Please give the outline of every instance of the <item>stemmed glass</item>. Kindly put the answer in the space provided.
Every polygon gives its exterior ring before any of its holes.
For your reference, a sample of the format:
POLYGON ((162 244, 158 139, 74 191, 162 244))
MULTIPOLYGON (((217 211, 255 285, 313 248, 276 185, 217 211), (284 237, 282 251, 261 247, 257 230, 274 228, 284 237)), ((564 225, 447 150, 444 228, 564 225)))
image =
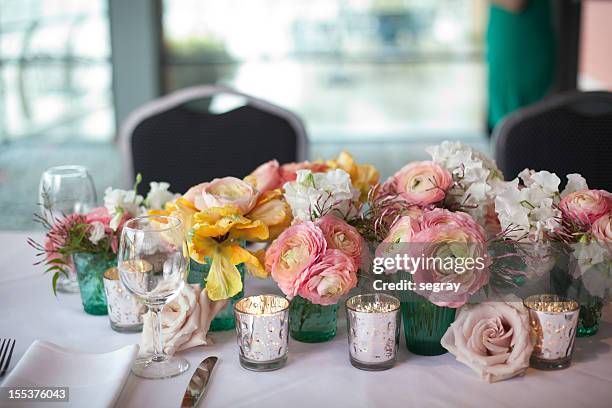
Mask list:
MULTIPOLYGON (((39 204, 41 208, 41 215, 52 225, 67 216, 74 214, 84 214, 96 206, 96 193, 93 181, 85 166, 71 165, 50 167, 42 175, 39 186, 39 204)), ((79 287, 75 270, 71 268, 67 268, 68 277, 61 275, 57 283, 57 289, 62 292, 73 293, 79 293, 79 287)))
POLYGON ((180 220, 174 217, 160 216, 142 216, 127 221, 123 228, 118 254, 118 268, 123 286, 148 307, 152 318, 152 332, 154 352, 152 356, 137 359, 132 369, 135 375, 145 378, 157 379, 174 377, 187 370, 189 365, 185 358, 167 356, 164 351, 161 314, 164 306, 174 298, 183 287, 189 268, 189 253, 180 220))

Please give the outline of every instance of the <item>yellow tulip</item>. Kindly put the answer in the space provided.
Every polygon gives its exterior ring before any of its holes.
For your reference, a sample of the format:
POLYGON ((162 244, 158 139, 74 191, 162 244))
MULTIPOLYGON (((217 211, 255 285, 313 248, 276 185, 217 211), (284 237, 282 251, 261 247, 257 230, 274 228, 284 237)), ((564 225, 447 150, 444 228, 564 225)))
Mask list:
POLYGON ((250 213, 246 215, 249 219, 262 222, 269 228, 269 239, 274 239, 287 228, 291 225, 292 217, 292 213, 290 207, 283 197, 281 189, 275 189, 267 192, 261 195, 255 207, 250 213))

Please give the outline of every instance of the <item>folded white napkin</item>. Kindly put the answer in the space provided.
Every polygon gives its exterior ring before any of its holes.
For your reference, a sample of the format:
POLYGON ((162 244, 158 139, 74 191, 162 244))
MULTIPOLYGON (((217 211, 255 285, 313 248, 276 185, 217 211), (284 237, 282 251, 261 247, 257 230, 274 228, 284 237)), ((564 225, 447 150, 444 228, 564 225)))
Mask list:
MULTIPOLYGON (((49 387, 69 387, 69 403, 48 403, 54 407, 110 407, 114 406, 128 377, 135 358, 138 352, 138 345, 129 345, 109 353, 86 353, 67 349, 48 342, 36 340, 31 345, 3 383, 2 387, 30 387, 34 386, 49 387)), ((46 406, 45 403, 38 402, 26 403, 19 401, 13 406, 24 407, 37 407, 46 406)))
MULTIPOLYGON (((198 284, 185 285, 175 298, 162 309, 162 335, 164 342, 164 353, 171 355, 178 351, 201 345, 206 345, 210 343, 207 334, 211 322, 215 315, 227 305, 227 301, 221 301, 213 302, 209 299, 205 290, 201 290, 198 284)), ((141 340, 141 354, 151 354, 153 350, 152 328, 153 320, 151 313, 147 312, 143 318, 143 330, 141 340)))

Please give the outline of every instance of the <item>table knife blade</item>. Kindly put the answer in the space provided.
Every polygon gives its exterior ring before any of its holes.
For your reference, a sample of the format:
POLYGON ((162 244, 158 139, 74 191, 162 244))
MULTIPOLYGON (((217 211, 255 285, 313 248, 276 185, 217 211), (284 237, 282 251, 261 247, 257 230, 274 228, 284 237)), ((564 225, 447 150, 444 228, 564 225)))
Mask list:
POLYGON ((196 369, 185 391, 181 404, 181 408, 195 408, 204 397, 213 369, 218 361, 218 357, 212 356, 204 359, 196 369))

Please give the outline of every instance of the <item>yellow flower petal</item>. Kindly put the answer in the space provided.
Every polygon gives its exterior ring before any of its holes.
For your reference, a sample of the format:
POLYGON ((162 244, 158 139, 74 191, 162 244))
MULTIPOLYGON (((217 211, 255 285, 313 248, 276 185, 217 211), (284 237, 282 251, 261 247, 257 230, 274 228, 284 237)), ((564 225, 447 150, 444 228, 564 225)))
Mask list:
MULTIPOLYGON (((267 278, 268 274, 263 266, 263 263, 260 258, 249 251, 237 245, 225 246, 222 249, 224 256, 230 258, 232 263, 237 264, 244 263, 249 273, 258 278, 267 278)), ((259 256, 262 256, 262 253, 258 253, 259 256)))
POLYGON ((215 253, 216 249, 219 244, 214 240, 210 238, 197 235, 194 235, 189 241, 189 249, 190 257, 197 262, 203 264, 207 264, 206 257, 211 258, 215 253))
POLYGON ((209 298, 213 301, 228 299, 236 295, 241 292, 243 287, 240 273, 229 257, 225 256, 222 246, 215 251, 212 257, 211 267, 206 280, 206 286, 205 288, 209 298))

